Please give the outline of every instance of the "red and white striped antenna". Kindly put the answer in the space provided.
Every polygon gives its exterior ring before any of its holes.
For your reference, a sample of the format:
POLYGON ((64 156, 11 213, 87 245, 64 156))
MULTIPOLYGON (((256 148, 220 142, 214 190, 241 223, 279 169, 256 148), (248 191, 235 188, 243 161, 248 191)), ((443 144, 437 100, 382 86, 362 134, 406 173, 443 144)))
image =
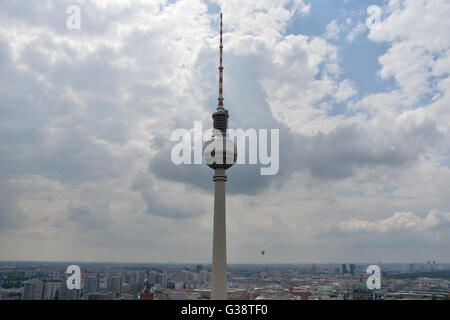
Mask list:
POLYGON ((220 130, 221 134, 225 134, 228 127, 228 120, 229 116, 228 111, 224 108, 223 99, 224 101, 223 94, 223 66, 222 53, 223 49, 222 32, 222 13, 220 13, 220 53, 219 76, 219 94, 217 111, 212 114, 214 125, 214 129, 220 130))
POLYGON ((220 13, 220 47, 219 45, 220 51, 220 56, 219 75, 219 89, 218 108, 216 109, 224 109, 223 104, 223 99, 224 101, 223 94, 223 78, 222 51, 223 47, 222 38, 222 13, 220 13))

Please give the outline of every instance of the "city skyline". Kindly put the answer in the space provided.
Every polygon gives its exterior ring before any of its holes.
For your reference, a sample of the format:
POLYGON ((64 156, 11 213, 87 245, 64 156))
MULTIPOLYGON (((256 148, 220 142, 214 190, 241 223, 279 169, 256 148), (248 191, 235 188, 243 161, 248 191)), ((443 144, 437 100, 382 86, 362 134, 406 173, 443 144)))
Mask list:
MULTIPOLYGON (((175 265, 195 265, 212 266, 211 261, 192 261, 188 262, 148 261, 102 261, 62 260, 0 260, 0 263, 54 263, 68 265, 73 263, 88 264, 92 264, 135 265, 156 265, 160 266, 175 265)), ((450 262, 429 259, 422 261, 415 260, 407 261, 359 261, 355 260, 345 261, 339 261, 317 262, 313 261, 299 262, 283 262, 269 263, 271 262, 263 263, 252 262, 246 263, 226 263, 229 265, 239 266, 240 265, 252 265, 256 266, 261 265, 268 266, 272 265, 274 266, 278 265, 283 266, 311 266, 311 264, 322 265, 339 265, 346 264, 348 265, 353 264, 366 265, 377 264, 394 265, 417 264, 426 264, 431 261, 437 262, 441 265, 449 265, 450 262)))
POLYGON ((55 0, 42 3, 19 0, 0 4, 0 173, 0 261, 64 261, 205 263, 211 261, 212 218, 211 171, 206 165, 175 165, 171 160, 171 132, 181 128, 192 130, 195 120, 210 128, 210 113, 217 105, 217 70, 219 11, 224 13, 226 107, 232 114, 230 128, 279 130, 279 171, 273 176, 260 175, 261 165, 236 165, 227 174, 227 259, 230 264, 322 263, 343 262, 450 262, 450 85, 450 8, 445 0, 424 1, 394 0, 355 1, 309 0, 249 1, 140 1, 110 0, 75 1, 70 11, 67 1, 55 0), (78 11, 81 18, 79 26, 73 20, 78 11))
MULTIPOLYGON (((347 264, 263 265, 229 265, 226 275, 228 300, 392 300, 448 300, 450 284, 450 264, 443 264, 429 261, 421 264, 384 264, 380 266, 355 264, 347 264), (373 286, 373 277, 370 270, 379 269, 378 278, 379 286, 373 286)), ((87 263, 77 266, 58 263, 21 263, 11 264, 0 262, 0 300, 194 300, 218 300, 214 296, 214 291, 212 265, 194 264, 152 264, 111 264, 87 263), (69 275, 69 268, 76 270, 76 275, 69 275)))

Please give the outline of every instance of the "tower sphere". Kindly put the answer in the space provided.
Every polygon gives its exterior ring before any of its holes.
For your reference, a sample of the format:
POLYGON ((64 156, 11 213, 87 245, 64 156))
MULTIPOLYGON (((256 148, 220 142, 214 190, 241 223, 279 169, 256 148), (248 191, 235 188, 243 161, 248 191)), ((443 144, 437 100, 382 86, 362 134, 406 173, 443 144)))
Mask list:
POLYGON ((203 157, 205 162, 210 168, 214 169, 228 169, 232 167, 236 161, 237 157, 237 148, 233 140, 229 139, 226 134, 219 130, 214 129, 212 139, 206 142, 203 149, 203 157))

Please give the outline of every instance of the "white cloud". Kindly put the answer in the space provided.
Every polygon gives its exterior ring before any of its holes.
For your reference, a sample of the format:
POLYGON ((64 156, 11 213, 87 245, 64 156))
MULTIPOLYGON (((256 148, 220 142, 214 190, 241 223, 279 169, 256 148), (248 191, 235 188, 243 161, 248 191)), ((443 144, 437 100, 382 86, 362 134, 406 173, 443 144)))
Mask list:
POLYGON ((308 15, 310 11, 311 7, 311 3, 307 3, 303 0, 295 0, 295 4, 296 8, 300 11, 302 15, 308 15))
POLYGON ((320 104, 324 99, 332 95, 339 85, 335 79, 339 69, 337 63, 338 59, 336 47, 321 38, 312 38, 300 35, 296 36, 291 35, 286 37, 274 47, 272 64, 267 76, 260 81, 267 94, 267 101, 275 118, 279 121, 288 125, 290 129, 305 134, 312 135, 318 132, 326 132, 332 130, 335 126, 332 122, 337 123, 338 119, 328 119, 327 112, 328 107, 320 104))
POLYGON ((446 50, 450 45, 450 22, 447 18, 450 11, 450 7, 447 0, 422 1, 408 0, 397 1, 391 0, 388 4, 386 10, 389 14, 386 18, 381 20, 381 24, 379 28, 371 28, 369 38, 375 41, 403 42, 404 41, 411 43, 411 47, 425 47, 432 51, 446 50))
POLYGON ((445 81, 450 71, 447 61, 450 49, 450 22, 444 18, 450 14, 450 7, 447 1, 436 0, 438 1, 390 1, 385 10, 390 13, 386 18, 381 20, 380 28, 371 28, 368 38, 373 41, 393 43, 390 48, 379 60, 381 65, 380 76, 385 79, 393 76, 411 106, 427 94, 433 94, 441 81, 445 81), (446 75, 442 80, 431 81, 435 74, 446 75))
POLYGON ((432 209, 424 219, 418 217, 411 212, 397 212, 392 217, 380 220, 368 221, 364 220, 352 219, 348 221, 344 221, 337 224, 338 231, 339 230, 346 233, 367 231, 365 232, 379 232, 381 233, 402 230, 414 230, 419 231, 435 229, 442 227, 446 228, 450 227, 450 214, 437 209, 432 209))
POLYGON ((326 37, 327 39, 338 40, 339 38, 340 30, 337 20, 333 20, 327 25, 326 30, 326 37))
POLYGON ((335 97, 337 102, 342 102, 346 101, 355 95, 356 95, 357 91, 353 82, 347 79, 345 79, 340 83, 336 92, 335 97))
POLYGON ((354 41, 360 35, 366 30, 366 26, 364 23, 360 22, 358 22, 351 30, 347 36, 346 39, 346 41, 350 43, 354 41))

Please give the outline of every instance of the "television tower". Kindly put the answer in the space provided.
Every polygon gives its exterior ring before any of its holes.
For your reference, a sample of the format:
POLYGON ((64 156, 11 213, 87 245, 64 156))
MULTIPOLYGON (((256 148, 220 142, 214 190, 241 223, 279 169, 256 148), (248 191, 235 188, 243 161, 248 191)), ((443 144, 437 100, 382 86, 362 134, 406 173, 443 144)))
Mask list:
POLYGON ((212 114, 213 122, 213 130, 212 139, 205 143, 203 153, 206 164, 215 171, 213 176, 214 186, 214 211, 213 234, 212 271, 212 287, 211 300, 227 300, 227 280, 226 257, 226 220, 225 197, 225 184, 227 180, 226 171, 235 163, 237 156, 237 150, 236 146, 232 140, 228 138, 227 132, 229 115, 227 110, 223 107, 223 78, 222 51, 223 47, 222 38, 222 13, 220 13, 220 47, 219 82, 219 94, 217 111, 212 114))

